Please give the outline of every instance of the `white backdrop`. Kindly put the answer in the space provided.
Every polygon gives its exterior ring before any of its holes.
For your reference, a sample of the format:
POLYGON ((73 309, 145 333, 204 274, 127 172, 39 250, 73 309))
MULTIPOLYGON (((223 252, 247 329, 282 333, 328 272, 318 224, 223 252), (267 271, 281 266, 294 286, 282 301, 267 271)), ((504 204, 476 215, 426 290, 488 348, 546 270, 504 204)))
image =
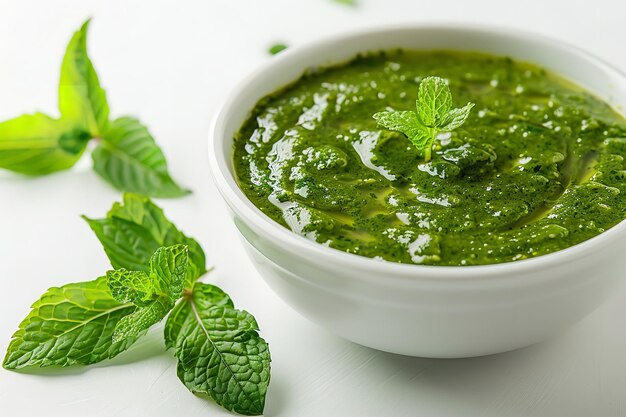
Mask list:
MULTIPOLYGON (((551 417, 626 416, 626 291, 622 291, 583 322, 548 341, 520 351, 489 357, 461 360, 431 360, 402 357, 363 348, 337 338, 300 317, 270 291, 247 260, 223 204, 209 178, 205 155, 209 122, 234 84, 259 64, 271 58, 265 50, 277 40, 296 45, 321 35, 375 23, 437 20, 481 22, 526 29, 566 40, 590 50, 626 71, 626 3, 615 0, 522 1, 480 0, 359 0, 356 9, 325 0, 71 1, 0 0, 0 121, 36 109, 56 115, 56 92, 60 62, 68 39, 86 17, 93 16, 89 44, 91 56, 107 91, 113 115, 134 114, 147 124, 166 153, 174 177, 195 192, 187 198, 157 201, 180 228, 200 241, 216 271, 207 278, 231 294, 238 306, 255 314, 272 351, 272 381, 268 392, 266 415, 312 417, 355 416, 496 417, 542 416, 551 417)), ((79 215, 101 216, 120 195, 91 172, 89 157, 72 171, 37 179, 24 179, 0 172, 0 350, 3 355, 11 335, 33 301, 49 286, 93 279, 110 267, 99 243, 79 215)), ((194 397, 177 379, 172 354, 164 351, 160 326, 123 355, 93 367, 35 374, 0 371, 0 415, 93 416, 229 416, 211 402, 194 397)))

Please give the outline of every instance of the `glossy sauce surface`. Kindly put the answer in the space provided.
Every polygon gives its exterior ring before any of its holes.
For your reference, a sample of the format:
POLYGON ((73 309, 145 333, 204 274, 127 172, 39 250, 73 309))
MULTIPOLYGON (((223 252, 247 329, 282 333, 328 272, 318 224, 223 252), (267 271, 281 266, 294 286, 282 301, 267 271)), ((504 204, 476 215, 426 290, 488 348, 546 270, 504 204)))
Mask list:
POLYGON ((486 54, 446 51, 416 52, 394 51, 358 58, 342 66, 318 70, 303 76, 298 82, 260 101, 236 136, 233 156, 239 185, 251 201, 268 216, 306 238, 343 251, 395 262, 441 265, 490 264, 517 260, 557 251, 593 237, 623 220, 626 212, 626 121, 605 103, 567 81, 536 66, 486 54), (448 80, 455 107, 473 101, 476 105, 466 123, 455 131, 438 135, 431 162, 425 163, 404 135, 378 127, 371 115, 382 110, 414 110, 419 80, 432 74, 448 80))

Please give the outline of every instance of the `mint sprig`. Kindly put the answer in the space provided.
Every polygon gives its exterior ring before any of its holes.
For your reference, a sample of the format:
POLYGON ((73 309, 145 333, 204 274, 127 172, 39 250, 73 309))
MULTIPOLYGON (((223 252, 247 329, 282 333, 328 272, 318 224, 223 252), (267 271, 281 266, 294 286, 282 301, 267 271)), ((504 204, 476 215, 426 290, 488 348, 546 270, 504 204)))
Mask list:
POLYGON ((28 175, 45 175, 70 168, 80 159, 90 140, 97 139, 99 143, 92 155, 95 170, 100 176, 117 189, 158 197, 178 197, 188 194, 188 190, 181 187, 170 177, 164 155, 146 128, 136 119, 125 117, 110 121, 110 111, 106 95, 87 51, 87 31, 90 23, 88 19, 72 37, 68 45, 62 62, 58 96, 60 118, 56 119, 40 113, 25 115, 0 123, 0 168, 28 175))
POLYGON ((451 131, 461 126, 466 120, 474 104, 469 102, 462 108, 452 108, 452 96, 449 88, 445 80, 439 77, 432 76, 423 79, 420 83, 416 103, 416 111, 387 111, 375 113, 373 117, 379 125, 390 130, 402 132, 412 142, 426 161, 431 160, 433 144, 439 133, 446 131, 451 131))
POLYGON ((182 233, 149 198, 127 193, 122 203, 115 203, 105 218, 87 220, 101 242, 114 268, 96 280, 66 285, 49 289, 33 304, 32 309, 12 337, 3 364, 6 369, 20 369, 28 367, 87 365, 111 358, 126 350, 152 326, 170 314, 165 327, 165 346, 174 349, 179 378, 192 392, 206 394, 226 409, 247 415, 262 415, 270 376, 270 355, 268 345, 258 334, 258 326, 253 316, 235 308, 229 296, 215 286, 198 282, 198 278, 206 272, 205 255, 198 242, 182 233))
POLYGON ((187 258, 187 247, 182 244, 158 249, 152 257, 149 266, 150 273, 120 269, 107 272, 105 276, 92 281, 68 284, 59 288, 50 288, 32 307, 30 314, 22 321, 9 346, 3 365, 6 369, 18 369, 34 366, 65 366, 77 364, 91 364, 113 357, 127 349, 153 325, 163 319, 181 296, 186 276, 187 258))

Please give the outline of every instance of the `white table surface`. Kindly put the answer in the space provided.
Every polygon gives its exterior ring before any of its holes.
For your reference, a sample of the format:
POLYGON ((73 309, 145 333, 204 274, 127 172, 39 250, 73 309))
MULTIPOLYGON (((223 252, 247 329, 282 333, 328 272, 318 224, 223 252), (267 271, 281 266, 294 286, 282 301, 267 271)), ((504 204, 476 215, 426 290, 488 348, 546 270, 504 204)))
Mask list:
MULTIPOLYGON (((216 271, 206 278, 230 293, 238 306, 255 314, 272 351, 272 379, 267 396, 266 415, 311 417, 356 416, 410 416, 441 417, 540 416, 553 417, 626 416, 626 290, 620 292, 583 322, 544 343, 512 353, 466 360, 433 360, 396 356, 353 345, 304 320, 269 290, 246 257, 223 204, 209 177, 205 155, 209 122, 235 83, 269 57, 265 50, 277 40, 296 45, 321 35, 375 23, 410 21, 452 20, 489 23, 526 29, 567 40, 589 50, 626 70, 626 3, 616 0, 521 1, 483 0, 360 0, 357 8, 344 7, 329 0, 68 1, 0 0, 0 120, 38 109, 56 115, 56 91, 60 61, 70 35, 87 16, 94 16, 89 41, 91 56, 108 93, 113 115, 134 114, 149 126, 167 155, 173 176, 195 193, 183 199, 157 201, 176 224, 200 241, 216 271)), ((49 286, 93 279, 110 267, 97 239, 78 215, 101 216, 120 195, 90 171, 91 159, 86 157, 73 171, 31 180, 0 173, 0 352, 4 352, 12 334, 34 300, 49 286)), ((164 350, 160 327, 154 329, 130 350, 113 360, 91 367, 30 374, 0 370, 0 415, 5 416, 229 416, 212 402, 192 396, 176 378, 173 354, 164 350)))

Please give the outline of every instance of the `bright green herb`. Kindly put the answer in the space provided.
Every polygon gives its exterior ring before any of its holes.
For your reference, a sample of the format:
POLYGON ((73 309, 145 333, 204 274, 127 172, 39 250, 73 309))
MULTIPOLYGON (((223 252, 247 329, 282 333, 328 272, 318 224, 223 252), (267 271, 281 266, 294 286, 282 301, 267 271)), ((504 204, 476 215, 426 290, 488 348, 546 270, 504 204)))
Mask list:
POLYGON ((102 243, 114 269, 96 280, 51 288, 33 305, 30 314, 23 320, 9 345, 3 364, 6 369, 20 369, 28 367, 87 365, 111 358, 127 349, 152 326, 171 313, 165 327, 166 348, 173 348, 178 362, 178 376, 191 392, 207 394, 224 408, 246 415, 262 415, 270 374, 270 355, 268 345, 258 334, 258 326, 253 316, 246 312, 235 309, 230 297, 217 287, 196 281, 206 271, 204 251, 196 241, 180 232, 148 198, 127 193, 122 204, 116 202, 104 219, 86 219, 102 243))
POLYGON ((182 244, 158 249, 151 258, 149 266, 149 272, 120 269, 107 272, 107 283, 114 298, 121 303, 132 303, 138 308, 131 314, 124 317, 117 323, 113 336, 113 342, 120 340, 138 337, 154 324, 160 322, 174 306, 176 302, 181 296, 185 285, 188 260, 188 248, 182 244))
POLYGON ((44 175, 71 168, 81 157, 89 141, 98 138, 98 143, 92 155, 95 171, 117 189, 145 194, 155 197, 178 197, 188 194, 188 190, 182 188, 169 176, 165 157, 146 128, 138 120, 126 117, 110 121, 108 104, 105 92, 101 86, 96 72, 87 52, 87 32, 89 20, 72 37, 62 62, 58 96, 61 118, 55 119, 40 113, 26 115, 0 123, 0 168, 28 175, 44 175))
POLYGON ((121 304, 112 297, 104 276, 92 281, 69 284, 48 289, 32 306, 32 310, 22 322, 9 345, 2 365, 7 369, 17 369, 35 366, 66 366, 78 364, 84 365, 96 363, 115 356, 129 347, 135 341, 130 338, 114 342, 113 335, 117 323, 124 317, 134 312, 136 307, 130 303, 121 304))
POLYGON ((166 345, 175 349, 175 354, 178 360, 177 373, 180 379, 191 392, 207 394, 226 409, 239 413, 257 415, 263 412, 266 392, 270 377, 270 355, 267 343, 258 334, 258 326, 254 317, 247 312, 235 309, 229 297, 218 288, 207 284, 196 283, 194 287, 171 313, 166 323, 165 332, 166 345), (229 390, 224 390, 224 386, 228 386, 229 390))
POLYGON ((283 51, 288 48, 288 46, 284 44, 278 43, 279 44, 275 44, 269 48, 268 52, 272 55, 275 55, 283 51))
POLYGON ((183 244, 188 247, 189 257, 189 263, 187 271, 186 287, 190 287, 192 283, 207 272, 205 254, 197 241, 185 235, 172 223, 168 220, 163 211, 147 197, 125 192, 122 203, 115 203, 103 219, 93 219, 83 216, 100 241, 113 267, 117 269, 123 268, 140 271, 149 272, 147 265, 151 256, 159 247, 177 244, 183 244))
POLYGON ((92 137, 99 137, 107 128, 109 120, 109 108, 105 91, 100 84, 98 76, 87 52, 87 29, 91 20, 87 20, 71 39, 62 62, 58 96, 58 104, 62 119, 69 122, 86 132, 92 137))
POLYGON ((6 369, 18 369, 31 366, 64 366, 76 364, 90 364, 115 356, 125 350, 144 334, 151 325, 161 320, 173 307, 180 295, 185 276, 187 260, 187 249, 183 244, 158 249, 150 261, 150 274, 122 270, 108 271, 106 275, 93 281, 69 284, 59 288, 50 288, 33 306, 31 312, 21 324, 9 346, 3 365, 6 369))
POLYGON ((440 132, 454 130, 464 123, 474 105, 473 103, 468 103, 464 107, 452 109, 452 96, 446 81, 440 77, 430 76, 421 81, 416 102, 416 112, 410 111, 387 111, 375 113, 373 117, 380 125, 390 130, 398 131, 405 134, 423 156, 426 162, 430 161, 434 142, 440 132))

